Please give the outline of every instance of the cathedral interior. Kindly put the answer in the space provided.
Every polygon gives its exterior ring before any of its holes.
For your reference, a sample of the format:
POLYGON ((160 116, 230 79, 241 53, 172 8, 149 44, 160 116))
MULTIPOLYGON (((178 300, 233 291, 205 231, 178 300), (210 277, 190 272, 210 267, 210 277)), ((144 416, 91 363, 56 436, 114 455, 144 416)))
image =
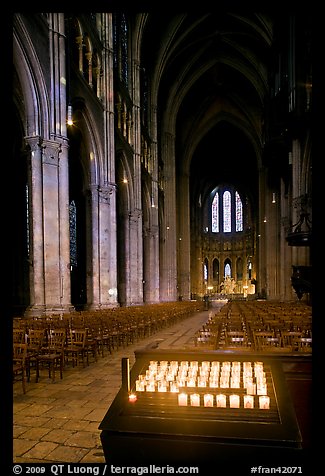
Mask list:
MULTIPOLYGON (((312 303, 312 145, 311 133, 312 93, 312 24, 309 11, 283 12, 230 11, 175 13, 167 9, 142 13, 118 10, 107 13, 15 13, 12 18, 13 40, 12 156, 8 164, 15 183, 6 198, 10 203, 11 226, 7 229, 5 299, 11 320, 17 322, 60 318, 69 321, 84 313, 84 319, 115 311, 115 316, 135 316, 133 309, 149 309, 153 306, 197 306, 197 310, 211 309, 224 302, 242 316, 254 306, 275 319, 275 304, 282 303, 282 319, 301 305, 310 318, 312 303)), ((226 336, 218 326, 221 349, 226 345, 226 336)), ((217 322, 209 311, 209 332, 217 322)), ((309 393, 310 363, 303 370, 307 375, 309 393)), ((312 341, 310 327, 304 341, 312 341)))
POLYGON ((288 301, 297 299, 311 300, 311 215, 312 177, 310 119, 312 104, 311 21, 307 15, 222 12, 205 14, 160 12, 137 14, 118 11, 114 13, 73 14, 15 14, 13 20, 13 159, 11 165, 16 184, 11 197, 14 222, 9 234, 8 267, 8 299, 13 316, 63 313, 75 309, 97 309, 181 300, 199 299, 231 293, 246 298, 288 301), (233 284, 226 290, 225 278, 233 284))

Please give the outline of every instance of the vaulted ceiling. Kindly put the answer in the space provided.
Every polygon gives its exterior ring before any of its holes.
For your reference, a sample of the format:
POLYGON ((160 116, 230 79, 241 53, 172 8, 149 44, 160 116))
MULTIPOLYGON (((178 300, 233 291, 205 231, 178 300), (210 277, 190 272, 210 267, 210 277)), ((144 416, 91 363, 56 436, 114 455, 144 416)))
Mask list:
POLYGON ((226 181, 245 188, 257 198, 257 170, 261 161, 260 153, 262 146, 265 109, 268 92, 268 74, 272 58, 272 49, 274 30, 274 19, 267 15, 256 13, 236 13, 226 12, 202 13, 172 13, 159 11, 148 15, 144 32, 140 62, 154 82, 157 94, 158 114, 158 124, 165 130, 175 132, 177 168, 190 174, 191 196, 206 195, 219 183, 226 181))

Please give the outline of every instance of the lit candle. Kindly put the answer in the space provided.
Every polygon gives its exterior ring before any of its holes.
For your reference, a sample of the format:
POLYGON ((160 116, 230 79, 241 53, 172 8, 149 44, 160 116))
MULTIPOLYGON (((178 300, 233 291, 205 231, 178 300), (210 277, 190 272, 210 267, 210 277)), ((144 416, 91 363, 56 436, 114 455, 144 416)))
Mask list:
POLYGON ((155 383, 151 381, 147 383, 146 387, 146 391, 149 392, 154 392, 155 390, 155 383))
POLYGON ((200 395, 198 394, 191 394, 190 397, 191 406, 200 406, 200 395))
POLYGON ((234 394, 229 396, 230 404, 230 408, 239 408, 240 406, 240 399, 239 395, 234 394))
POLYGON ((262 409, 269 409, 270 407, 270 397, 268 396, 262 395, 264 396, 259 396, 259 408, 262 409))
POLYGON ((244 408, 254 408, 254 397, 251 395, 244 395, 244 408))
POLYGON ((135 403, 137 400, 137 395, 135 394, 129 394, 128 399, 130 403, 135 403))
POLYGON ((256 384, 254 383, 249 382, 249 384, 248 382, 246 386, 247 394, 250 395, 255 395, 256 393, 256 384))
POLYGON ((177 393, 175 392, 179 392, 179 390, 177 382, 173 381, 171 382, 170 383, 170 392, 177 393))
POLYGON ((231 380, 231 388, 240 388, 240 380, 237 376, 233 377, 232 375, 231 380))
POLYGON ((218 407, 226 407, 226 395, 223 394, 220 394, 216 395, 217 408, 218 407))
POLYGON ((220 379, 220 387, 223 388, 228 388, 229 386, 229 376, 221 376, 220 379))
POLYGON ((167 384, 165 380, 162 380, 158 382, 158 392, 167 392, 167 384))
POLYGON ((188 398, 187 394, 183 393, 179 393, 178 398, 178 405, 181 406, 187 406, 188 398))
POLYGON ((144 380, 136 380, 136 391, 144 391, 144 382, 145 384, 144 380))
POLYGON ((260 395, 266 395, 267 393, 267 386, 264 384, 257 384, 257 394, 260 395))
POLYGON ((194 377, 190 377, 189 379, 188 377, 187 386, 188 387, 195 387, 196 385, 196 379, 194 377))
POLYGON ((198 378, 198 387, 206 387, 206 377, 202 377, 202 376, 198 378))
POLYGON ((213 395, 211 394, 205 394, 204 397, 204 406, 207 407, 213 407, 213 395))

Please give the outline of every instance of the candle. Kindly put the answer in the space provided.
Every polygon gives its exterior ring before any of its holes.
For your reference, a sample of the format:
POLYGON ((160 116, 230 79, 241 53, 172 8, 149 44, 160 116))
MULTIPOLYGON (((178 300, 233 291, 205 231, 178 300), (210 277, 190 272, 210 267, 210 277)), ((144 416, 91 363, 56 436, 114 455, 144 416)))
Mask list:
POLYGON ((223 388, 228 388, 229 386, 229 379, 228 375, 227 377, 222 376, 221 378, 220 376, 220 387, 223 388))
POLYGON ((244 395, 244 408, 254 408, 254 397, 251 395, 244 395))
POLYGON ((190 397, 191 406, 200 406, 200 395, 198 394, 191 394, 190 397))
POLYGON ((130 403, 135 403, 137 400, 137 395, 135 394, 129 394, 128 399, 130 403))
POLYGON ((226 407, 226 395, 223 394, 220 394, 216 395, 217 408, 218 407, 226 407))
POLYGON ((206 387, 206 378, 201 376, 201 377, 198 378, 198 387, 206 387))
POLYGON ((240 399, 239 395, 234 394, 229 396, 230 402, 230 408, 239 408, 240 406, 240 399))
POLYGON ((155 390, 155 383, 151 381, 147 383, 146 387, 146 391, 149 392, 154 392, 155 390))
POLYGON ((269 409, 270 407, 270 397, 265 395, 261 396, 259 396, 259 408, 262 409, 269 409))
POLYGON ((249 384, 248 382, 246 386, 247 394, 250 395, 255 395, 256 393, 256 384, 249 382, 249 384))
POLYGON ((188 377, 187 386, 190 387, 195 387, 196 385, 196 379, 194 377, 190 377, 189 379, 188 377))
POLYGON ((231 388, 240 388, 240 379, 237 377, 231 377, 231 388))
POLYGON ((144 382, 145 384, 144 380, 136 380, 136 391, 144 391, 144 382))
POLYGON ((170 392, 176 393, 174 392, 179 392, 179 390, 177 382, 173 382, 175 381, 171 382, 170 383, 170 392))
POLYGON ((181 406, 187 406, 188 398, 187 394, 183 393, 179 393, 178 396, 178 405, 181 406))
POLYGON ((213 395, 211 394, 204 394, 204 407, 213 407, 213 395))
POLYGON ((266 395, 267 393, 267 386, 264 384, 257 384, 257 394, 260 395, 266 395))
POLYGON ((167 392, 167 384, 165 380, 162 380, 158 382, 158 392, 167 392))

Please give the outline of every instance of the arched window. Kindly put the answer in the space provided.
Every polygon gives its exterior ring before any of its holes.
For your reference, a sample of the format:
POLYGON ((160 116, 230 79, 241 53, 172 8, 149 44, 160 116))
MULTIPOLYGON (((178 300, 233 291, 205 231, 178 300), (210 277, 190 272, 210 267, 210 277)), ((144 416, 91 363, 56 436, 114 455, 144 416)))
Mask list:
POLYGON ((213 261, 213 279, 214 281, 218 281, 219 277, 219 261, 215 258, 213 261))
POLYGON ((231 277, 231 268, 229 263, 226 263, 225 265, 224 274, 226 278, 227 276, 231 277))
POLYGON ((119 78, 127 85, 128 81, 128 26, 126 17, 124 13, 116 13, 114 16, 113 37, 114 57, 114 66, 118 73, 119 78))
POLYGON ((208 280, 208 261, 209 260, 205 259, 203 269, 203 276, 204 280, 208 280))
POLYGON ((235 214, 236 220, 236 232, 241 231, 243 231, 243 213, 242 202, 240 197, 237 191, 235 193, 235 210, 236 216, 235 214))
POLYGON ((225 191, 223 195, 223 232, 231 232, 231 195, 229 191, 225 191))
POLYGON ((222 233, 230 233, 234 230, 237 232, 243 232, 243 207, 242 200, 239 193, 231 188, 223 190, 218 187, 219 190, 214 192, 213 198, 211 204, 211 231, 214 233, 220 233, 220 225, 222 222, 222 233))
POLYGON ((219 232, 219 196, 218 192, 217 192, 214 197, 212 204, 212 232, 219 232))

